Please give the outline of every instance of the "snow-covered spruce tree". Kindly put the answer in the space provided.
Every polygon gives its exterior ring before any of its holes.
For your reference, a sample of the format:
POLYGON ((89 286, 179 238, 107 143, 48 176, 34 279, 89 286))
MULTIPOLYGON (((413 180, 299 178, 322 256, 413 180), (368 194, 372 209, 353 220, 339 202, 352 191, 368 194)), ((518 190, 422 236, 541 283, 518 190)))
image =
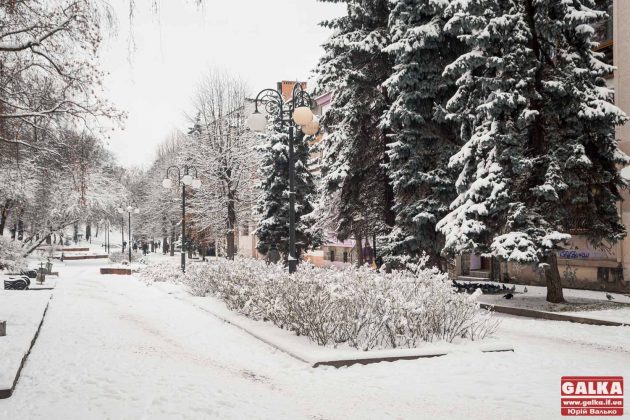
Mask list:
MULTIPOLYGON (((380 126, 381 119, 390 105, 383 84, 392 73, 393 59, 382 50, 388 45, 387 32, 390 5, 388 0, 343 0, 347 5, 347 15, 321 24, 335 32, 324 45, 325 54, 320 60, 317 70, 319 86, 324 91, 333 92, 333 102, 321 122, 329 135, 323 140, 322 176, 323 180, 323 196, 338 195, 335 201, 338 206, 333 212, 328 211, 340 240, 353 235, 359 243, 366 233, 371 234, 383 232, 394 223, 393 207, 393 194, 387 174, 383 164, 387 163, 387 134, 380 126)), ((321 0, 331 2, 339 2, 335 0, 321 0)))
POLYGON ((424 253, 429 256, 431 264, 445 271, 447 263, 441 255, 444 242, 443 235, 436 230, 436 223, 448 213, 449 205, 456 196, 453 171, 448 169, 448 161, 460 148, 457 124, 445 121, 442 107, 456 91, 454 80, 443 76, 444 69, 463 52, 464 46, 454 35, 442 32, 446 21, 444 13, 448 2, 441 0, 393 0, 389 28, 391 43, 385 50, 395 59, 394 74, 384 83, 392 102, 382 125, 392 131, 388 154, 390 159, 387 167, 395 195, 396 225, 389 237, 389 242, 385 249, 386 259, 395 265, 400 256, 419 258, 424 253))
POLYGON ((619 150, 614 136, 615 126, 625 122, 626 116, 611 103, 613 95, 603 78, 614 70, 599 60, 600 55, 592 51, 594 45, 592 23, 605 18, 605 14, 594 10, 592 0, 553 1, 549 0, 455 0, 448 9, 454 16, 446 26, 449 31, 462 34, 471 49, 446 69, 446 74, 458 76, 458 91, 448 104, 451 116, 461 122, 468 143, 451 159, 451 165, 461 171, 456 185, 459 195, 451 206, 451 212, 437 226, 446 236, 446 250, 454 253, 477 252, 495 256, 502 260, 537 265, 543 270, 547 284, 547 300, 555 303, 564 301, 556 253, 570 237, 570 231, 577 229, 596 245, 620 240, 626 233, 616 210, 620 188, 626 187, 615 165, 629 163, 628 157, 619 150))
MULTIPOLYGON (((267 253, 274 245, 284 257, 288 259, 289 243, 289 195, 288 135, 286 127, 282 128, 279 122, 273 121, 269 123, 267 131, 261 135, 263 142, 259 147, 259 153, 262 159, 259 171, 261 195, 257 204, 257 212, 260 218, 256 232, 258 239, 257 250, 263 254, 267 253)), ((313 176, 308 169, 308 162, 310 154, 308 138, 298 129, 294 139, 295 175, 295 210, 296 244, 297 257, 310 248, 316 247, 321 244, 321 239, 311 229, 314 221, 306 216, 314 210, 310 200, 315 196, 315 184, 313 176)))

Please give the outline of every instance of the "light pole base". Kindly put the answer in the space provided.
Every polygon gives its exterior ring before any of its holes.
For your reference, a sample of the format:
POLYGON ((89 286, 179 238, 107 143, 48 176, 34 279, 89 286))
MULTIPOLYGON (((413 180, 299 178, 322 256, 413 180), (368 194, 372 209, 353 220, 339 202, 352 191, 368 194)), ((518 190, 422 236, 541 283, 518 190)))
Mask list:
POLYGON ((294 259, 289 259, 288 264, 289 270, 289 274, 292 274, 296 272, 297 270, 297 265, 298 261, 294 259))

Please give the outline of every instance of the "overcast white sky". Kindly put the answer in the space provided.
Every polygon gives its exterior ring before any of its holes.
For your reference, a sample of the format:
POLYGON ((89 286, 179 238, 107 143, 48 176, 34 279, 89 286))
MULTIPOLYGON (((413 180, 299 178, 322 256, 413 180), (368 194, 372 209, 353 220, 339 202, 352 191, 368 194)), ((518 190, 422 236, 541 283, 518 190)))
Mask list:
POLYGON ((126 166, 146 166, 151 162, 157 145, 176 128, 185 129, 187 125, 185 113, 189 111, 195 87, 206 70, 215 67, 239 75, 248 83, 253 94, 264 88, 273 87, 280 80, 303 80, 309 77, 322 52, 321 45, 330 35, 329 30, 317 26, 321 20, 341 15, 346 11, 342 6, 313 0, 204 0, 204 6, 197 6, 195 0, 159 0, 159 12, 153 12, 150 5, 153 0, 135 0, 136 8, 132 27, 133 37, 129 36, 130 25, 128 15, 130 0, 110 0, 118 15, 118 35, 104 42, 101 54, 102 67, 109 73, 105 80, 105 93, 120 109, 128 112, 125 130, 115 130, 108 141, 110 149, 116 153, 121 163, 126 166), (136 47, 129 47, 132 39, 136 47))

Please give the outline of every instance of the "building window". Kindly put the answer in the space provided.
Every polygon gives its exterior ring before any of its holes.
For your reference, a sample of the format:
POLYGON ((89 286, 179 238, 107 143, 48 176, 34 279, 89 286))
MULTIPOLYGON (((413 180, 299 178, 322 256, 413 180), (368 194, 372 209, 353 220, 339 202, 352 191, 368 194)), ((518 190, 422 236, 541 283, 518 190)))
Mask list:
POLYGON ((343 252, 343 262, 346 263, 348 262, 348 252, 346 251, 347 252, 343 252))
POLYGON ((335 252, 334 250, 330 250, 329 253, 329 258, 331 262, 334 262, 335 260, 335 252))

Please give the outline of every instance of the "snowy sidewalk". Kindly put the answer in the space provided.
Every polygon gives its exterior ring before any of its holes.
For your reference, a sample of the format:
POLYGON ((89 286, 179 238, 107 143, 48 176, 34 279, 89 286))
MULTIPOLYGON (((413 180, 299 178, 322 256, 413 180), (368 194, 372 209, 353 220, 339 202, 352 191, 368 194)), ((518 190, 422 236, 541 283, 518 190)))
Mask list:
POLYGON ((630 335, 627 328, 603 327, 504 317, 498 334, 515 345, 516 353, 450 355, 437 359, 425 359, 338 369, 324 367, 315 369, 275 350, 236 328, 220 321, 203 311, 128 276, 103 276, 98 273, 99 263, 73 262, 64 267, 39 338, 26 364, 13 397, 0 401, 0 419, 152 419, 173 418, 196 419, 298 419, 477 418, 548 419, 559 418, 559 385, 561 375, 622 375, 630 378, 630 335))

